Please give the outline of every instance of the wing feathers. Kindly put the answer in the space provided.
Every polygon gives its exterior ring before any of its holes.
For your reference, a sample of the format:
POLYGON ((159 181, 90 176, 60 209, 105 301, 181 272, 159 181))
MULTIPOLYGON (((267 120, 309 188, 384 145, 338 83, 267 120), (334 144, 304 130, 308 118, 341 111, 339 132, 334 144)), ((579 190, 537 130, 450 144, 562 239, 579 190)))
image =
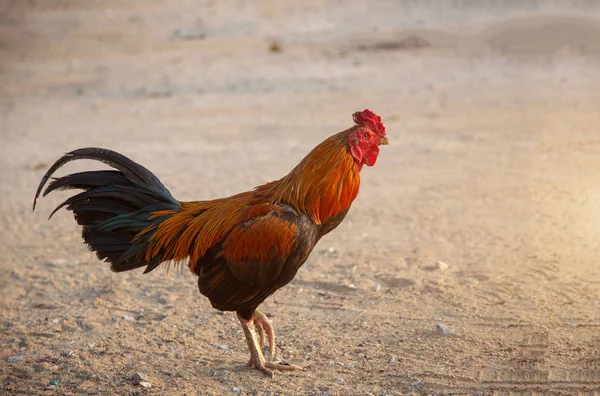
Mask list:
POLYGON ((297 229, 294 224, 272 213, 265 216, 258 217, 233 229, 223 243, 223 250, 219 255, 224 258, 230 271, 233 276, 244 283, 251 285, 261 285, 277 279, 280 275, 291 252, 297 236, 297 229))

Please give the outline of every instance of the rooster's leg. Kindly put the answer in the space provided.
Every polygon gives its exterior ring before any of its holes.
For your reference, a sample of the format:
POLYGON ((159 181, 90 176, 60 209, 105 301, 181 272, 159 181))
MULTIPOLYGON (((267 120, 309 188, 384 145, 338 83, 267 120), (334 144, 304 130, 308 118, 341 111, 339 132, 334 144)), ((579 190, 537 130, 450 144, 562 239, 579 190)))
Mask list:
POLYGON ((259 346, 262 351, 263 349, 266 344, 266 339, 267 341, 265 330, 263 324, 254 316, 253 316, 255 327, 259 337, 259 346))
POLYGON ((260 339, 260 346, 262 350, 265 344, 265 332, 269 343, 269 351, 271 360, 275 360, 275 337, 273 327, 270 321, 266 315, 257 309, 253 315, 254 321, 256 326, 259 331, 260 339))
MULTIPOLYGON (((288 364, 283 362, 272 361, 266 361, 261 351, 259 342, 257 338, 257 330, 255 326, 255 319, 254 315, 249 319, 244 319, 238 312, 238 316, 246 338, 251 356, 249 364, 250 365, 262 371, 271 377, 274 377, 275 372, 286 371, 301 370, 302 368, 298 366, 288 364)), ((260 324, 264 327, 264 322, 260 324)), ((272 341, 270 337, 268 341, 272 341)))

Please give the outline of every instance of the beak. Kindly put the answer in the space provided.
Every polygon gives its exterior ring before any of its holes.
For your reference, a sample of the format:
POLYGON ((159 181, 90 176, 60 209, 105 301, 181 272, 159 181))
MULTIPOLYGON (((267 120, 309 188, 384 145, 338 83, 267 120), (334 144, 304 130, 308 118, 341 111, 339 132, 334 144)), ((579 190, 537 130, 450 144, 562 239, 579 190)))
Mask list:
POLYGON ((383 137, 380 143, 380 145, 389 145, 390 143, 387 137, 383 137))

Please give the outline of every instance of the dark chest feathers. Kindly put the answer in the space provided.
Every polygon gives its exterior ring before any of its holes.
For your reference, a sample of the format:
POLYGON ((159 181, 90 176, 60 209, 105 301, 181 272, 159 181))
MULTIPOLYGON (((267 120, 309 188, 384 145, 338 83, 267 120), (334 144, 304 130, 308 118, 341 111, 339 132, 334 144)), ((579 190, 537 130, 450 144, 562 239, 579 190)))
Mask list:
POLYGON ((338 226, 343 220, 347 214, 350 208, 349 206, 348 208, 334 216, 326 222, 320 226, 318 239, 330 232, 338 226))
POLYGON ((318 241, 325 235, 338 226, 347 214, 349 208, 334 216, 321 225, 317 225, 305 214, 296 212, 293 208, 286 205, 280 205, 283 210, 278 216, 296 227, 295 240, 288 255, 276 258, 267 263, 250 263, 254 268, 248 271, 258 271, 269 270, 275 275, 268 281, 258 284, 232 271, 232 266, 220 253, 223 244, 218 244, 208 251, 196 267, 196 273, 199 277, 198 281, 200 292, 207 297, 215 308, 226 311, 252 311, 274 292, 288 283, 293 279, 298 270, 307 259, 318 241))

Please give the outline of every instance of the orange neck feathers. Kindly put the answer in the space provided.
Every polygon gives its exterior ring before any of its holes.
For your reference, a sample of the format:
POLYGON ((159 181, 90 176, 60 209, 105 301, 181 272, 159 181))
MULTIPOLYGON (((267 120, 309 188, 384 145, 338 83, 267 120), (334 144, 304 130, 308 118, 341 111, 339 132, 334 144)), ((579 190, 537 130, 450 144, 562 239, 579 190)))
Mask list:
POLYGON ((276 202, 288 204, 297 210, 309 215, 316 224, 322 224, 349 207, 358 194, 360 182, 359 166, 351 155, 347 142, 347 137, 350 129, 330 137, 316 147, 286 176, 281 179, 258 188, 271 195, 276 202))

